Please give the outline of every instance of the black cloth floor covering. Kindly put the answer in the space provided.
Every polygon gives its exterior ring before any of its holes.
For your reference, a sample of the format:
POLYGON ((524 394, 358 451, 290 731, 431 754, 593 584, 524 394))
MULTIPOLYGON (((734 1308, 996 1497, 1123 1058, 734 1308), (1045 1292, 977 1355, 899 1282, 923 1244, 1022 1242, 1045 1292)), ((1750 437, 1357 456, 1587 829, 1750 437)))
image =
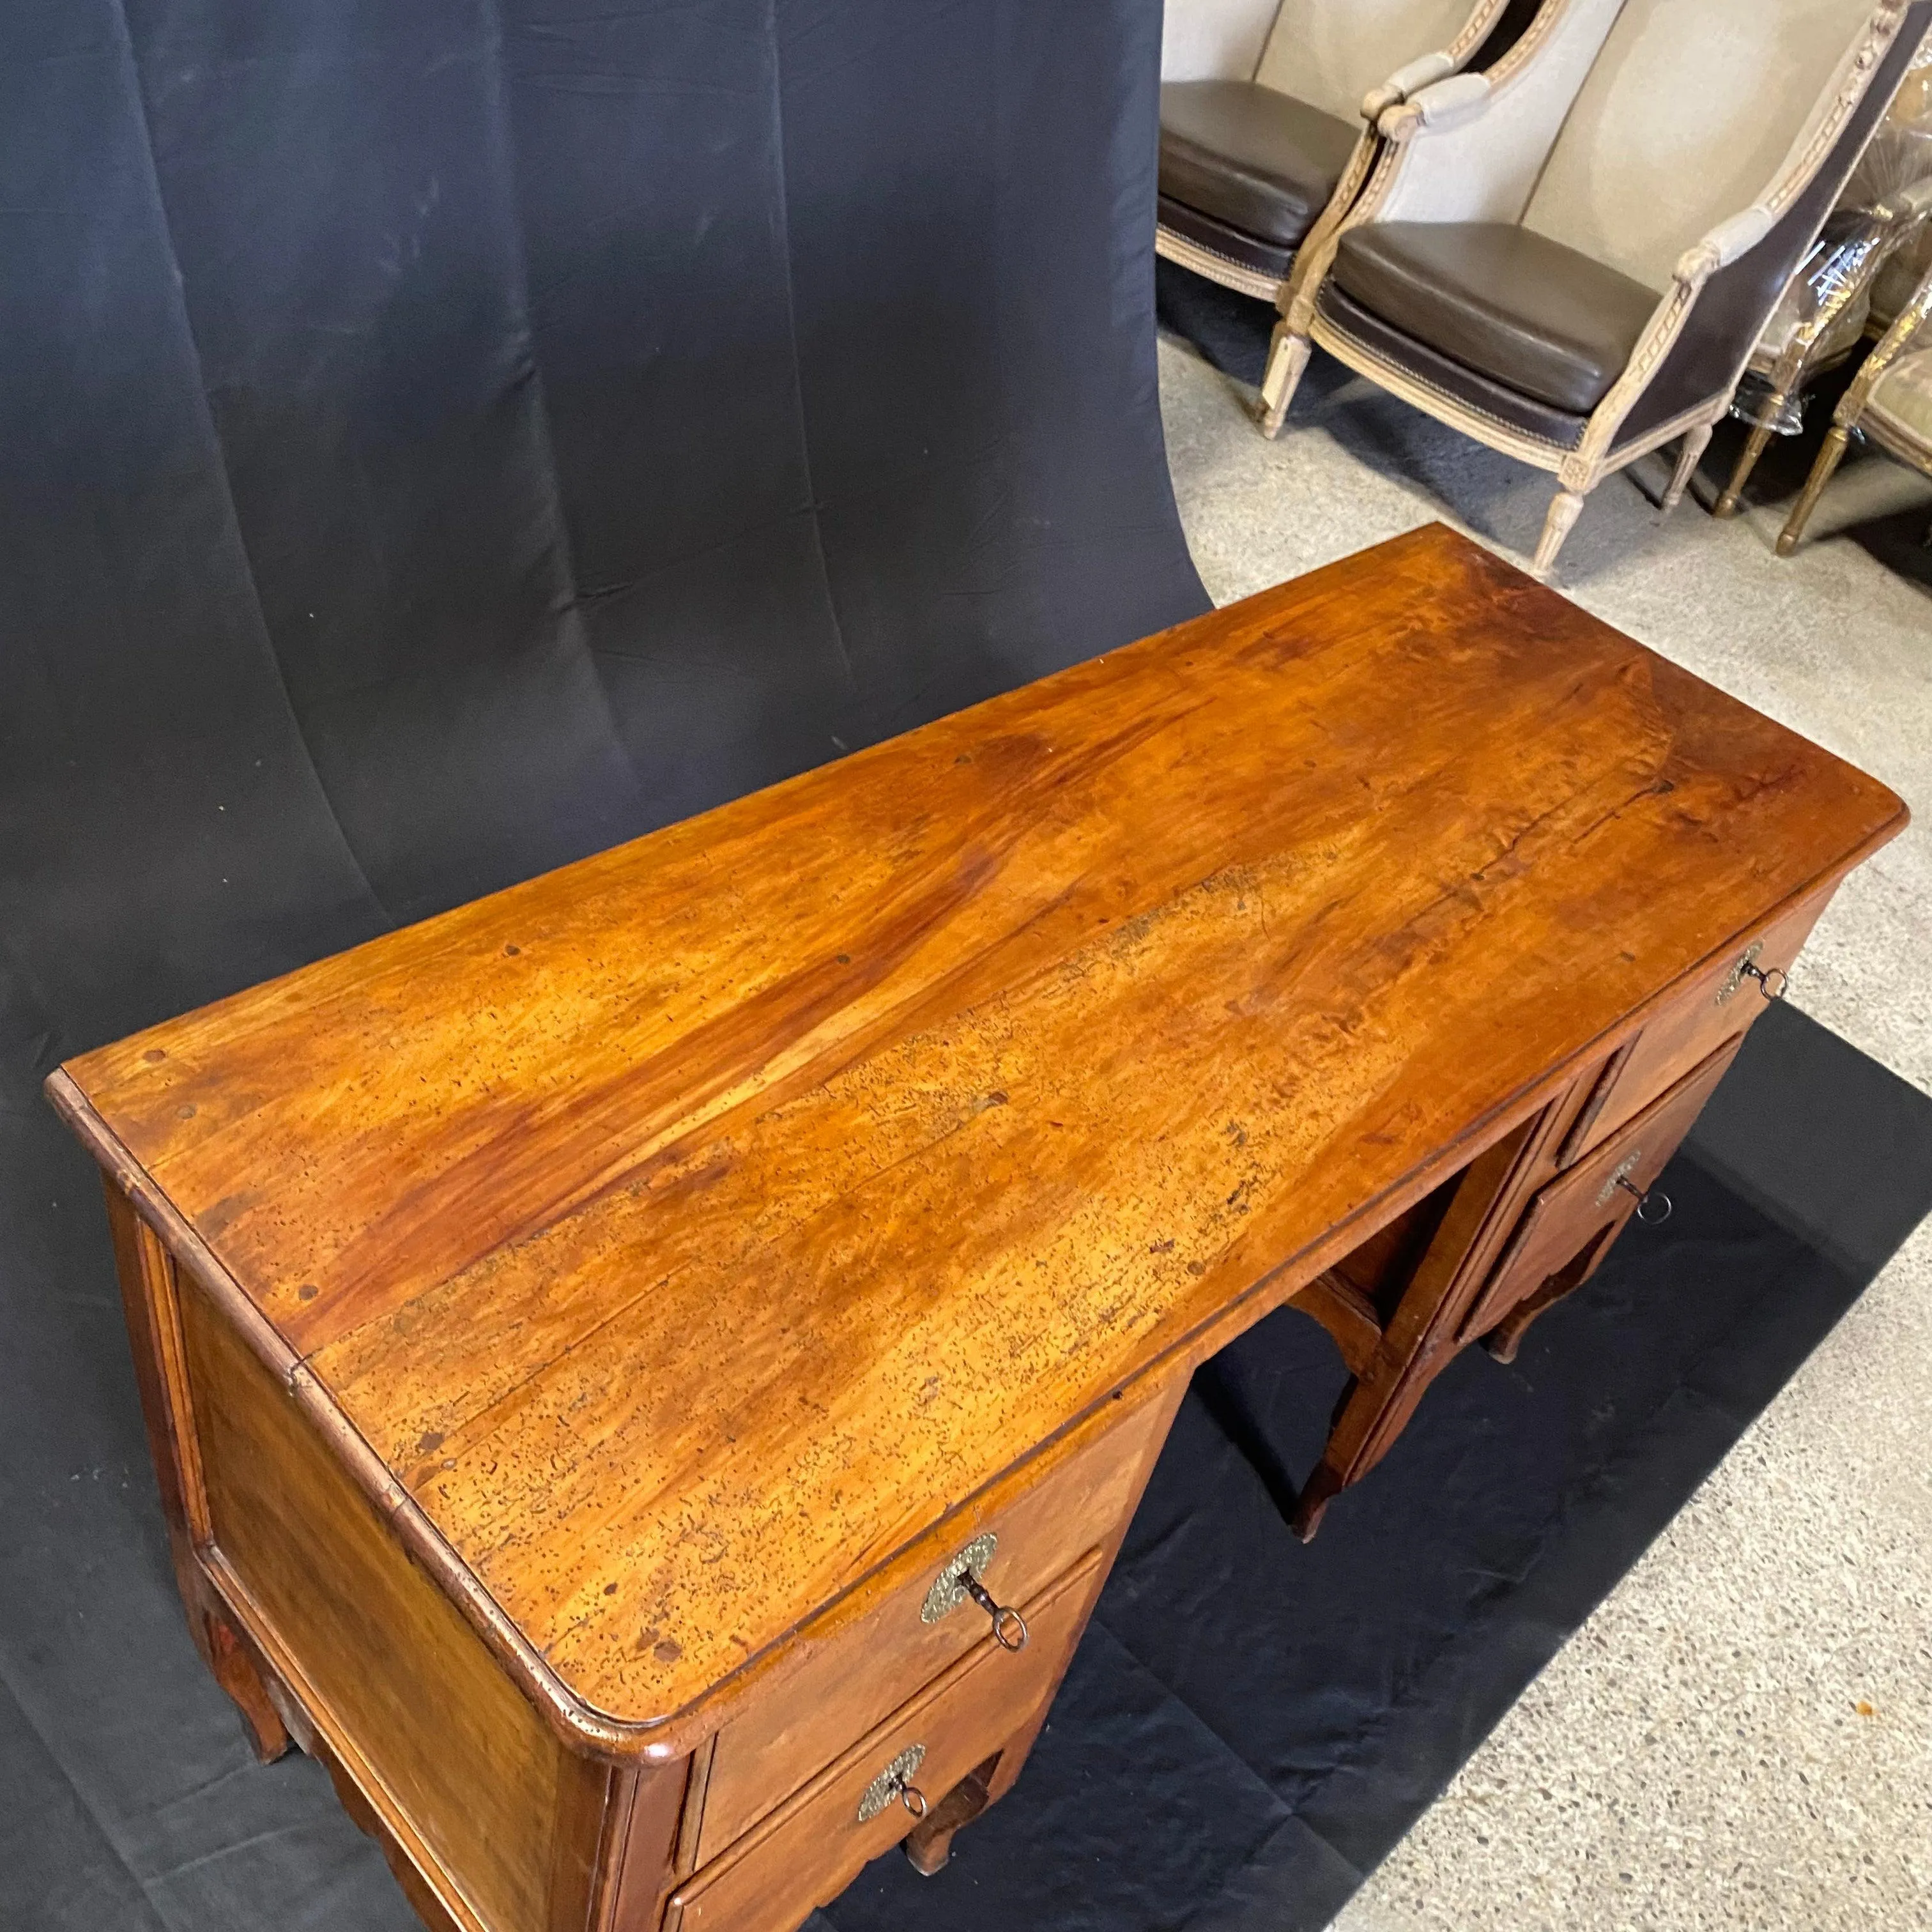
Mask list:
POLYGON ((0 1928, 399 1928, 412 1922, 394 1886, 309 1764, 255 1773, 188 1644, 167 1570, 94 1176, 40 1094, 52 1066, 87 1047, 1195 615, 1208 606, 1175 514, 1157 407, 1152 286, 1160 0, 0 0, 0 1928))
MULTIPOLYGON (((39 1093, 61 1060, 152 1021, 1194 614, 1206 606, 1173 507, 1156 403, 1153 262, 1159 0, 226 0, 0 3, 0 1928, 8 1932, 406 1932, 413 1915, 314 1763, 256 1767, 182 1624, 148 1462, 95 1176, 39 1093)), ((1267 1322, 1202 1379, 1027 1780, 929 1885, 888 1859, 827 1910, 831 1924, 1312 1924, 1334 1906, 1850 1300, 1927 1204, 1928 1106, 1795 1012, 1769 1014, 1674 1180, 1680 1212, 1533 1336, 1515 1370, 1460 1365, 1386 1468, 1304 1551, 1281 1527, 1267 1475, 1304 1468, 1340 1376, 1324 1337, 1292 1316, 1267 1322), (1757 1106, 1807 1123, 1793 1149, 1754 1138, 1757 1106)))
POLYGON ((1316 1460, 1341 1372, 1327 1336, 1291 1310, 1270 1316, 1198 1373, 1054 1714, 1012 1796, 959 1836, 952 1867, 928 1881, 898 1858, 880 1859, 820 1916, 836 1932, 1025 1924, 1036 1932, 1312 1932, 1328 1923, 1546 1663, 1657 1535, 1932 1207, 1932 1102, 1799 1012, 1768 1011, 1663 1183, 1676 1210, 1661 1228, 1634 1228, 1592 1282, 1537 1324, 1508 1369, 1471 1350, 1438 1382, 1388 1460, 1334 1506, 1312 1545, 1288 1538, 1270 1492, 1275 1467, 1301 1473, 1316 1460))
MULTIPOLYGON (((1664 1183, 1676 1212, 1660 1230, 1635 1230, 1592 1283, 1538 1324, 1509 1369, 1472 1351, 1442 1378, 1384 1468, 1336 1505, 1312 1546, 1289 1538, 1270 1494, 1271 1462, 1294 1472, 1312 1460, 1341 1372, 1326 1336, 1292 1310, 1270 1316, 1198 1375, 1054 1714, 1012 1796, 960 1835, 951 1868, 929 1881, 889 1854, 814 1919, 814 1932, 1026 1925, 1038 1932, 1311 1932, 1326 1923, 1932 1208, 1932 1102, 1794 1009, 1768 1011, 1664 1183)), ((72 1402, 75 1337, 121 1425, 81 1468, 64 1469, 25 1403, 0 1418, 0 1452, 25 1480, 14 1502, 0 1703, 0 1924, 69 1932, 199 1932, 266 1925, 404 1932, 416 1922, 371 1845, 347 1822, 320 1770, 298 1756, 256 1767, 233 1713, 194 1657, 175 1606, 109 1285, 98 1276, 29 1340, 25 1379, 72 1402), (19 1594, 39 1558, 76 1586, 64 1602, 19 1594)), ((75 1217, 98 1214, 86 1172, 56 1144, 40 1179, 75 1217)))

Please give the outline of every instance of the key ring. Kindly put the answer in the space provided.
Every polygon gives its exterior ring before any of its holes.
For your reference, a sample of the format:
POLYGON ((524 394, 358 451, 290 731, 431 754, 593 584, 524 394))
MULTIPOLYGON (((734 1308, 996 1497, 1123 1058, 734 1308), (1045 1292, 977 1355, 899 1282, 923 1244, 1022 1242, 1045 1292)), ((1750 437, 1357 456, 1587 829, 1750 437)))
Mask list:
POLYGON ((960 1574, 959 1584, 972 1600, 991 1617, 994 1638, 1007 1651, 1016 1653, 1024 1648, 1030 1636, 1024 1619, 1016 1609, 1000 1604, 969 1569, 960 1574))
POLYGON ((1648 1190, 1640 1190, 1624 1176, 1618 1175, 1614 1184, 1636 1199, 1636 1219, 1647 1226, 1659 1226, 1669 1220, 1675 1210, 1671 1198, 1655 1188, 1648 1190), (1653 1214, 1646 1211, 1654 1203, 1660 1204, 1661 1211, 1653 1214))
POLYGON ((909 1783, 902 1783, 899 1790, 900 1800, 906 1810, 915 1820, 923 1820, 928 1809, 928 1800, 917 1786, 909 1783))

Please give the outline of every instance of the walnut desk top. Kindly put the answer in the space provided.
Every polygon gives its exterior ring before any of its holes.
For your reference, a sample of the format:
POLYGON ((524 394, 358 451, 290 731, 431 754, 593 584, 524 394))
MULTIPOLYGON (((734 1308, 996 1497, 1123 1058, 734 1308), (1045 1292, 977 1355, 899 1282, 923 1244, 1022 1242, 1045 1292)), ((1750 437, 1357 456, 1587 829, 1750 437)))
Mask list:
POLYGON ((1905 820, 1892 794, 1436 526, 644 838, 390 935, 73 1060, 49 1087, 139 1213, 299 1404, 403 1540, 554 1726, 610 1760, 668 1758, 715 1728, 798 1628, 863 1594, 988 1485, 1260 1318, 1635 1032, 1670 992, 1769 916, 1825 890, 1905 820))

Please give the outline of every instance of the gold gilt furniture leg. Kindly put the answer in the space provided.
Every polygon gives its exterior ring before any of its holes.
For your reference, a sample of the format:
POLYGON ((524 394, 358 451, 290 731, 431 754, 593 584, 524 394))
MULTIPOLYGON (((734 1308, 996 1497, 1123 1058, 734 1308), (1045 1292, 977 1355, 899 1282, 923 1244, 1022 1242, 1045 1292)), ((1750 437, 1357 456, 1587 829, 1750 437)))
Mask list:
POLYGON ((1802 491, 1777 540, 1776 548, 1780 556, 1790 556, 1796 550, 1821 496, 1844 459, 1848 448, 1850 431, 1844 426, 1834 425, 1826 437, 1802 491))
POLYGON ((1772 422, 1784 408, 1787 398, 1781 390, 1769 398, 1764 406, 1763 419, 1754 425, 1725 489, 1714 506, 1713 515, 1726 519, 1733 517, 1739 508, 1742 494, 1773 435, 1772 422))

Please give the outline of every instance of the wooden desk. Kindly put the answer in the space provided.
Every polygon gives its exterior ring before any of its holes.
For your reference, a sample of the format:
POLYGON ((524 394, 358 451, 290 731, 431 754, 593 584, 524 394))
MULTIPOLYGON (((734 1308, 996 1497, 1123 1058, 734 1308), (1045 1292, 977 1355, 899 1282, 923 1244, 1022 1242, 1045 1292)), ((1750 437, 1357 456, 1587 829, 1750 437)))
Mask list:
POLYGON ((102 1161, 156 1463, 196 1640, 269 1753, 293 1736, 326 1760, 428 1921, 497 1932, 778 1932, 897 1841, 936 1869, 954 1828, 1012 1784, 1080 1633, 1192 1366, 1286 1300, 1327 1325, 1353 1376, 1299 1525, 1375 1463, 1444 1362, 1479 1337, 1507 1352, 1526 1319, 1582 1278, 1636 1207, 1840 878, 1905 821, 1891 793, 1436 527, 818 771, 84 1056, 50 1078, 52 1100, 102 1161))

